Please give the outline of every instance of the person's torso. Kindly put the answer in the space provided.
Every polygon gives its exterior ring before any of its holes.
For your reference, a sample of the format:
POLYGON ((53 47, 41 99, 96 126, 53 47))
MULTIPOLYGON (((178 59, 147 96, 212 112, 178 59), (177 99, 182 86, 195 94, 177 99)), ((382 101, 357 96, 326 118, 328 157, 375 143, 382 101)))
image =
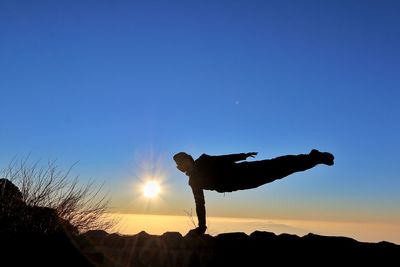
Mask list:
POLYGON ((195 162, 194 170, 192 172, 189 178, 189 186, 210 190, 215 190, 219 192, 228 192, 232 191, 232 184, 235 179, 235 172, 236 164, 233 162, 225 160, 219 157, 202 154, 195 162))

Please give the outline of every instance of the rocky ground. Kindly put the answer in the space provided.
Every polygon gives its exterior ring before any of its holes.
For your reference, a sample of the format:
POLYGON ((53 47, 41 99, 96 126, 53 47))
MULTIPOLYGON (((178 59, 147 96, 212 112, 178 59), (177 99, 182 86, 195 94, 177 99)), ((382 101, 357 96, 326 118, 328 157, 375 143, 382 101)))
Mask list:
POLYGON ((141 232, 135 235, 127 235, 109 234, 103 231, 90 231, 80 236, 79 249, 97 266, 161 266, 166 267, 171 266, 267 266, 278 263, 284 266, 295 264, 319 266, 330 264, 339 264, 345 266, 352 264, 358 265, 362 264, 384 266, 400 266, 400 246, 389 242, 369 243, 359 242, 353 239, 344 237, 331 237, 309 234, 302 237, 288 234, 275 235, 274 233, 256 231, 249 235, 242 233, 225 233, 214 237, 209 235, 199 236, 183 236, 179 233, 173 232, 168 232, 160 236, 150 235, 145 232, 141 232))
POLYGON ((344 237, 331 237, 309 234, 302 237, 288 234, 276 235, 272 233, 256 231, 249 235, 242 233, 226 233, 215 236, 205 235, 190 235, 184 236, 176 232, 167 232, 160 236, 150 235, 145 232, 141 232, 135 235, 123 235, 97 230, 80 234, 76 227, 58 216, 56 210, 45 207, 27 205, 24 201, 20 190, 10 181, 6 179, 0 179, 0 266, 99 266, 103 267, 132 266, 136 267, 147 266, 155 267, 238 266, 269 266, 278 264, 282 266, 294 265, 301 266, 327 266, 336 265, 347 266, 351 265, 360 266, 400 266, 400 246, 389 242, 369 243, 359 242, 353 239, 344 237))

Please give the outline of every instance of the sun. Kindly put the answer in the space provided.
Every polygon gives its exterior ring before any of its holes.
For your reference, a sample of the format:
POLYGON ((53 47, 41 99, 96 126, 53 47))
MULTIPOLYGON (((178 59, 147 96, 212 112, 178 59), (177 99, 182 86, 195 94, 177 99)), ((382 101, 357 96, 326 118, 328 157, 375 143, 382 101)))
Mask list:
POLYGON ((156 181, 149 181, 145 183, 143 187, 143 193, 145 197, 150 198, 155 198, 160 192, 160 184, 156 181))

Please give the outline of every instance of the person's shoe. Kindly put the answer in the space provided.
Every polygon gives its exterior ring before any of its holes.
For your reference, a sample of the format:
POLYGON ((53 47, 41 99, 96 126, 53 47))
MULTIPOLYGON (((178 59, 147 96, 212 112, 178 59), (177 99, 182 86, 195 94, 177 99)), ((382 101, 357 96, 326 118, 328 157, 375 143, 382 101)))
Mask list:
POLYGON ((310 156, 315 159, 318 163, 321 163, 330 166, 334 165, 334 157, 331 153, 325 152, 321 152, 315 149, 312 149, 311 153, 310 151, 310 156))

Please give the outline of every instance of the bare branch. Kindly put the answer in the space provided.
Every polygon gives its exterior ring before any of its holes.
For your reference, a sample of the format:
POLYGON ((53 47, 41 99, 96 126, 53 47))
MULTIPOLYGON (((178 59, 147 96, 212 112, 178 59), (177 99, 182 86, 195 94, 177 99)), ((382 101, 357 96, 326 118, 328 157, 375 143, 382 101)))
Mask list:
POLYGON ((193 217, 193 213, 191 208, 190 212, 189 212, 185 210, 184 211, 188 217, 192 225, 196 228, 197 226, 193 217))

